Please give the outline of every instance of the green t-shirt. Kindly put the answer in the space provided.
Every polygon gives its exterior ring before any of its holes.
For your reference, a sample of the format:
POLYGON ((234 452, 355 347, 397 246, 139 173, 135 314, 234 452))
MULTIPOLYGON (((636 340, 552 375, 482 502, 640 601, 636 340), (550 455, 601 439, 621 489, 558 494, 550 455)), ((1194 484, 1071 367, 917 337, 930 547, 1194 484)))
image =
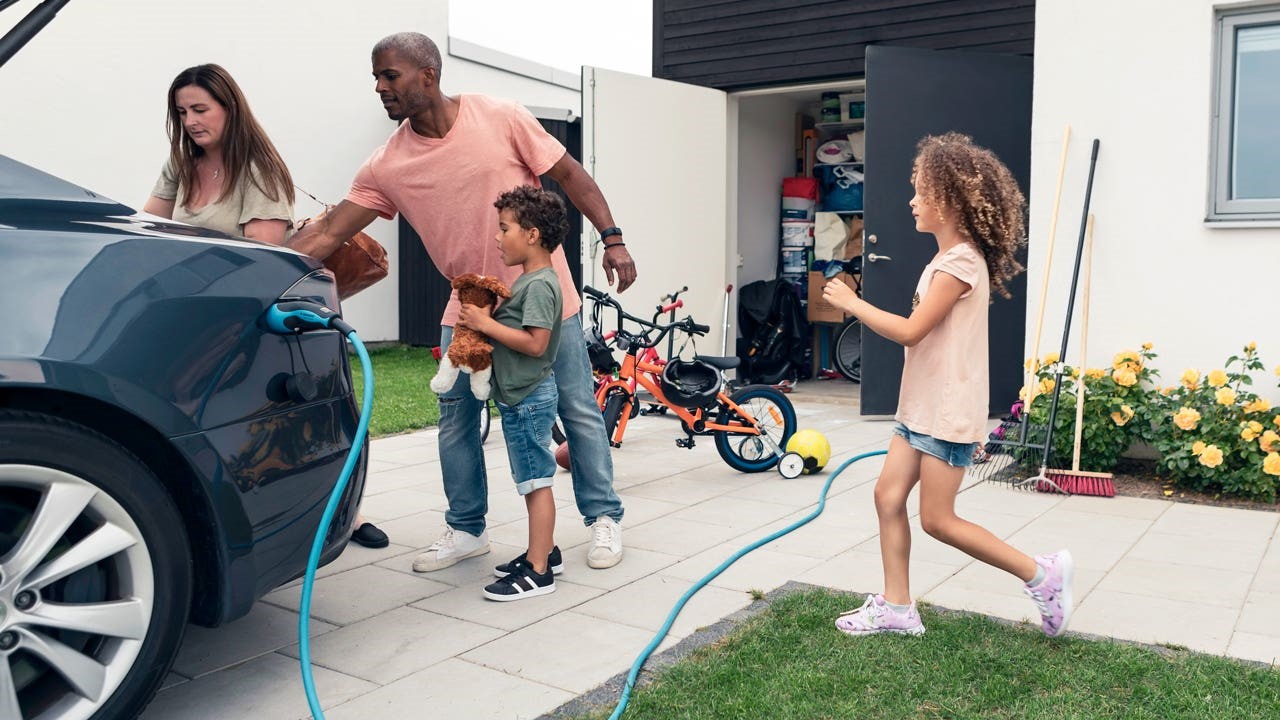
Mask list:
POLYGON ((546 351, 540 357, 529 356, 508 348, 500 343, 494 341, 492 385, 494 399, 506 405, 516 405, 551 374, 558 347, 562 321, 563 300, 557 276, 552 268, 548 267, 521 275, 511 287, 512 296, 500 305, 493 315, 494 319, 508 327, 523 329, 527 327, 550 329, 551 333, 546 351))

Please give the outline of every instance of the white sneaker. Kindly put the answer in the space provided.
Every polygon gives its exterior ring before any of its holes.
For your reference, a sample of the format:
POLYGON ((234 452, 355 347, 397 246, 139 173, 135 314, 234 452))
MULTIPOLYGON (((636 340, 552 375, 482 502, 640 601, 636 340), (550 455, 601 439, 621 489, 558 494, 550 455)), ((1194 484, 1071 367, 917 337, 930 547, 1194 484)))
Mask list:
POLYGON ((601 569, 613 567, 621 561, 623 553, 622 540, 622 527, 618 522, 607 516, 600 516, 592 526, 593 534, 593 544, 588 553, 587 561, 590 568, 601 569))
POLYGON ((412 568, 415 572, 426 573, 447 568, 465 559, 485 554, 491 551, 487 530, 476 536, 448 527, 437 541, 430 546, 414 560, 412 568))

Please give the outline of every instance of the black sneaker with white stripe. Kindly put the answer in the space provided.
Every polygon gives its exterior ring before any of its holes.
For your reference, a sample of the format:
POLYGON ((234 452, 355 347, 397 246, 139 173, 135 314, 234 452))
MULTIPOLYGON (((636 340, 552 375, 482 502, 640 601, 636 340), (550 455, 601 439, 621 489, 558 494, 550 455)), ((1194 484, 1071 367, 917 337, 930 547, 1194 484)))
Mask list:
POLYGON ((503 602, 525 599, 551 593, 556 590, 553 573, 550 566, 545 573, 539 575, 526 560, 517 559, 510 564, 511 570, 510 574, 485 587, 483 592, 487 599, 503 602))
MULTIPOLYGON (((518 563, 527 563, 527 550, 511 561, 499 565, 495 567, 493 573, 495 577, 500 578, 505 577, 511 573, 514 566, 518 563)), ((553 574, 558 575, 562 574, 564 570, 564 566, 561 552, 557 544, 553 548, 548 557, 548 565, 553 574)))

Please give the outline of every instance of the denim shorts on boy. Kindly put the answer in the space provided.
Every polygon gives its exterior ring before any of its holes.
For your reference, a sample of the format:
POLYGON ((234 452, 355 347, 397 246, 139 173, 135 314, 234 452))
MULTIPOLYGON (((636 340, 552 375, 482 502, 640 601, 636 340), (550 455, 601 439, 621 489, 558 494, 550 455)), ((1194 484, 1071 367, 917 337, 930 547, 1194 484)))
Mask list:
POLYGON ((897 423, 893 430, 894 433, 904 438, 912 448, 940 459, 955 467, 966 467, 972 464, 973 455, 979 443, 956 443, 938 439, 928 435, 914 432, 901 423, 897 423))
POLYGON ((508 405, 498 402, 509 460, 518 493, 523 496, 538 489, 552 486, 557 467, 553 452, 550 448, 552 427, 557 415, 558 395, 554 373, 545 379, 516 405, 508 405))

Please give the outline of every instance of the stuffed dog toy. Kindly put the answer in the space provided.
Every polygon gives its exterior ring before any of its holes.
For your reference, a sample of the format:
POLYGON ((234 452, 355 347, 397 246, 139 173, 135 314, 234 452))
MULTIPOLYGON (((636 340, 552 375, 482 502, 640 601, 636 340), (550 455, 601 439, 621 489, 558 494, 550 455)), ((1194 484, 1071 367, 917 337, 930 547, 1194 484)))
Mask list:
MULTIPOLYGON (((492 347, 484 336, 470 328, 456 327, 446 354, 442 360, 437 374, 430 383, 431 389, 439 395, 448 391, 455 385, 459 371, 468 372, 471 376, 470 382, 472 394, 483 402, 489 398, 492 367, 492 347)), ((482 307, 495 305, 498 297, 507 298, 511 296, 509 289, 496 277, 467 273, 456 277, 452 282, 461 303, 482 307)))

